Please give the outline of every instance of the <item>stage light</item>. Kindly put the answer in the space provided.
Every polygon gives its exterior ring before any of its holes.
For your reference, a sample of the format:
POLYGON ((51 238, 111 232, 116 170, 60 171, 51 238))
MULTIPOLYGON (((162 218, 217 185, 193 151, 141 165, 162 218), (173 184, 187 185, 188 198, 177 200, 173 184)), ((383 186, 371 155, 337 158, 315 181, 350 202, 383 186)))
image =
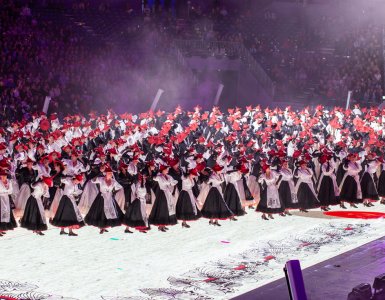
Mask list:
POLYGON ((373 300, 376 300, 385 299, 385 273, 384 273, 375 277, 373 284, 374 293, 373 296, 373 300))
POLYGON ((372 292, 371 285, 368 283, 363 283, 359 285, 358 285, 351 290, 353 291, 349 293, 347 300, 371 300, 372 296, 372 292))
POLYGON ((307 300, 307 297, 304 282, 301 268, 299 260, 291 260, 287 262, 286 263, 284 269, 286 279, 290 297, 290 300, 307 300))

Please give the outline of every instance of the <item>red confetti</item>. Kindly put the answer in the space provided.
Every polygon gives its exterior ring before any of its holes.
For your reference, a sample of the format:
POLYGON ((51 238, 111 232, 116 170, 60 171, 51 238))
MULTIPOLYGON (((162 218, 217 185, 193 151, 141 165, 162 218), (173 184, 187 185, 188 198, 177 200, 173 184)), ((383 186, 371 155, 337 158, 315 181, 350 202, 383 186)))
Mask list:
POLYGON ((206 279, 205 278, 204 282, 211 282, 216 280, 219 278, 210 277, 206 279))
POLYGON ((269 255, 270 256, 266 256, 264 259, 265 261, 269 261, 270 260, 275 259, 275 256, 269 255))
POLYGON ((236 267, 235 266, 234 270, 242 270, 246 269, 246 266, 244 265, 240 265, 236 267))

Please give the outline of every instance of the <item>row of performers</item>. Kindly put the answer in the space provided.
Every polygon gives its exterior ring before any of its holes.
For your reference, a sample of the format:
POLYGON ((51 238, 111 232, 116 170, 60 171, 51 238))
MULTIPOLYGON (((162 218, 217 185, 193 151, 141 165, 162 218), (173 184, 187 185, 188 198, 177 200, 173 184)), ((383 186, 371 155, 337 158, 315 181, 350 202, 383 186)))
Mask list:
POLYGON ((49 199, 54 181, 59 182, 49 209, 49 222, 54 226, 61 228, 60 234, 77 235, 73 230, 88 224, 99 228, 102 235, 110 227, 126 225, 125 232, 132 233, 130 227, 145 233, 150 229, 150 224, 158 227, 159 231, 166 232, 168 226, 177 224, 178 220, 182 221, 182 227, 189 228, 187 221, 197 220, 201 217, 209 219, 209 225, 221 226, 218 221, 227 219, 234 220, 239 216, 246 214, 245 207, 253 208, 256 204, 256 211, 261 212, 263 220, 274 219, 273 214, 290 215, 289 209, 298 209, 304 212, 319 207, 323 210, 329 210, 329 205, 339 205, 345 209, 344 201, 355 207, 359 202, 367 206, 373 206, 371 202, 385 196, 385 172, 381 163, 370 153, 363 171, 358 159, 358 155, 350 154, 347 161, 341 165, 344 175, 339 185, 336 179, 337 165, 331 156, 322 156, 320 160, 320 175, 316 183, 313 171, 305 160, 298 162, 296 172, 292 171, 287 160, 283 160, 278 169, 274 169, 266 162, 261 164, 261 174, 257 177, 248 174, 249 170, 244 165, 231 171, 224 172, 224 167, 216 164, 207 172, 200 172, 196 168, 188 170, 178 181, 168 174, 170 167, 161 164, 155 176, 140 176, 138 181, 131 185, 121 185, 108 165, 104 170, 103 175, 85 181, 82 175, 51 177, 42 177, 35 183, 22 185, 14 203, 11 198, 14 196, 13 185, 5 170, 0 171, 0 236, 18 226, 14 215, 20 215, 20 226, 41 235, 47 227, 44 199, 49 199), (381 164, 381 173, 378 180, 376 174, 381 164), (68 234, 64 228, 69 228, 68 234))

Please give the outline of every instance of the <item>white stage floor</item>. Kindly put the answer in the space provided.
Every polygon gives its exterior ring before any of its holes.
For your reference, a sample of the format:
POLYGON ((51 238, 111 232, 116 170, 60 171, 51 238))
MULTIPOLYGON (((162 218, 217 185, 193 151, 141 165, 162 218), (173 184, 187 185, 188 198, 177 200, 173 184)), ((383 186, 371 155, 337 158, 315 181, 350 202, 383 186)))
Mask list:
MULTIPOLYGON (((208 221, 204 219, 190 223, 191 229, 181 228, 180 224, 173 227, 166 233, 159 232, 155 226, 146 234, 139 233, 129 234, 123 233, 124 227, 110 229, 109 233, 100 235, 97 228, 89 227, 80 229, 78 237, 59 236, 59 229, 50 227, 45 236, 38 236, 19 228, 0 238, 0 295, 12 296, 17 299, 74 299, 85 300, 107 299, 111 300, 188 299, 228 299, 270 282, 283 276, 282 268, 287 259, 300 259, 303 268, 313 265, 385 235, 385 219, 368 220, 333 218, 324 218, 320 211, 315 211, 308 214, 300 213, 290 217, 277 216, 275 220, 263 221, 261 215, 249 210, 247 215, 236 221, 221 221, 222 227, 209 226, 208 221)), ((365 208, 361 205, 356 211, 366 211, 385 212, 385 206, 377 203, 375 207, 365 208)))

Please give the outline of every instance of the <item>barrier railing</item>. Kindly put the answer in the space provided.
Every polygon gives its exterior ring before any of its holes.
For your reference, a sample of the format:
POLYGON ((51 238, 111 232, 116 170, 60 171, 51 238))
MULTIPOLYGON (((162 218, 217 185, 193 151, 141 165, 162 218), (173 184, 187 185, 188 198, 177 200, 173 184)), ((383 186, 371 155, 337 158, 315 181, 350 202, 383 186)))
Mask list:
POLYGON ((243 44, 234 42, 221 41, 199 40, 175 40, 176 45, 181 49, 185 50, 191 53, 197 53, 214 56, 219 55, 234 56, 238 57, 241 61, 271 96, 274 96, 274 83, 261 66, 244 46, 243 44))

